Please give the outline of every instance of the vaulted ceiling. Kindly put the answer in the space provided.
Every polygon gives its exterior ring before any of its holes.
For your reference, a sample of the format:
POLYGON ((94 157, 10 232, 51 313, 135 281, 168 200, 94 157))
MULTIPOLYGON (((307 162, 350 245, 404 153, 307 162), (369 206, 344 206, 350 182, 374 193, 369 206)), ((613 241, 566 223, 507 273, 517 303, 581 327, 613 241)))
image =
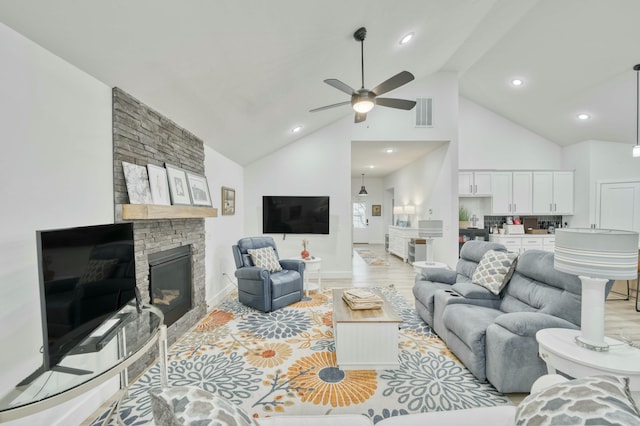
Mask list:
POLYGON ((62 58, 110 86, 118 86, 196 134, 217 151, 243 166, 353 112, 349 105, 311 114, 309 109, 346 100, 346 95, 323 83, 325 78, 336 78, 358 89, 360 84, 360 46, 353 40, 353 31, 366 25, 368 33, 365 43, 365 82, 372 86, 405 69, 418 79, 442 70, 459 73, 461 95, 558 144, 567 145, 591 139, 634 144, 636 139, 636 73, 632 67, 640 61, 640 34, 637 30, 640 0, 406 0, 395 2, 384 0, 325 0, 320 3, 296 0, 183 0, 121 0, 99 1, 57 0, 1 0, 0 21, 62 58), (398 42, 408 32, 415 32, 414 41, 402 47, 398 42), (592 115, 590 120, 580 121, 575 118, 581 111, 592 115), (520 77, 525 83, 516 89, 509 82, 520 77), (299 133, 290 133, 295 125, 303 126, 299 133))

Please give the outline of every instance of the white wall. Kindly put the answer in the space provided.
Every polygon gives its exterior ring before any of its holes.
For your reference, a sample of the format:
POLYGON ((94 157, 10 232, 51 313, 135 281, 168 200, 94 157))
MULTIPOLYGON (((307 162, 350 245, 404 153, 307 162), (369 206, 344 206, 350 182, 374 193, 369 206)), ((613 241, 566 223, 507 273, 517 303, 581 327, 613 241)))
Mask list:
POLYGON ((459 169, 466 169, 562 169, 562 147, 516 124, 469 100, 461 97, 459 113, 459 169))
POLYGON ((575 214, 569 218, 569 227, 588 227, 592 224, 597 224, 596 204, 597 200, 597 185, 600 180, 640 180, 640 158, 632 158, 632 149, 633 143, 626 144, 594 140, 590 140, 565 147, 563 154, 563 164, 565 168, 575 169, 575 214))
POLYGON ((245 221, 244 236, 262 235, 262 195, 289 195, 330 196, 330 235, 287 235, 283 241, 283 235, 273 235, 281 258, 299 256, 302 249, 302 238, 309 239, 309 253, 322 259, 322 275, 337 278, 349 278, 351 274, 351 195, 349 182, 351 181, 350 164, 351 153, 350 140, 350 130, 352 126, 352 117, 339 121, 299 140, 245 167, 244 184, 244 217, 245 221))
POLYGON ((231 248, 243 235, 243 228, 245 211, 242 207, 244 198, 243 183, 243 168, 238 164, 232 161, 205 145, 205 172, 209 184, 213 206, 218 208, 218 217, 205 219, 206 243, 205 265, 206 273, 206 291, 207 303, 210 308, 223 300, 224 296, 234 289, 235 278, 234 273, 236 268, 231 248), (221 190, 222 185, 236 190, 236 213, 232 215, 222 215, 221 190))
MULTIPOLYGON (((111 122, 111 89, 88 75, 41 48, 0 23, 0 82, 0 127, 3 131, 3 154, 0 161, 0 198, 4 202, 0 224, 0 321, 4 326, 0 328, 0 341, 4 350, 0 351, 0 395, 6 394, 17 383, 35 370, 43 362, 39 351, 42 343, 35 230, 114 222, 113 205, 111 122)), ((72 424, 80 422, 98 406, 92 408, 93 399, 76 410, 60 407, 45 414, 15 424, 72 424)), ((90 395, 80 398, 88 401, 90 395)))

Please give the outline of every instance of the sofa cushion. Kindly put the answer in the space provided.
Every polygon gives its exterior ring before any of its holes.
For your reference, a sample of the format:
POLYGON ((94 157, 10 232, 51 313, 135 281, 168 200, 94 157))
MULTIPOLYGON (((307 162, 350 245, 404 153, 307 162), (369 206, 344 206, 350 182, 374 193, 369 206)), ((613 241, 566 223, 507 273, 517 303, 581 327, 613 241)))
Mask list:
POLYGON ((512 252, 507 252, 492 250, 488 250, 483 256, 472 276, 472 282, 486 288, 497 296, 507 283, 513 273, 517 259, 517 254, 512 252))
POLYGON ((640 424, 640 414, 631 396, 628 385, 629 380, 625 377, 603 376, 592 376, 555 384, 525 398, 518 406, 516 410, 516 425, 555 425, 622 424, 627 425, 640 424))
POLYGON ((256 421, 239 407, 232 403, 199 388, 187 386, 178 386, 164 389, 155 389, 150 392, 153 416, 156 424, 165 426, 200 425, 257 426, 256 421))
POLYGON ((251 257, 253 264, 256 266, 264 268, 272 272, 277 272, 283 270, 279 262, 273 247, 263 247, 256 249, 248 249, 247 251, 251 257))

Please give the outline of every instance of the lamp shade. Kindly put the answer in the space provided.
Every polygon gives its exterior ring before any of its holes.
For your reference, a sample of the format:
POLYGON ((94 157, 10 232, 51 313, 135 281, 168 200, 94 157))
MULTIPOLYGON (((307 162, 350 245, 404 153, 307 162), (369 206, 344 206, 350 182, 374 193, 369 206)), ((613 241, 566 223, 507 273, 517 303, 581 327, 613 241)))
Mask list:
POLYGON ((393 210, 393 214, 395 215, 399 215, 404 213, 404 210, 402 206, 394 206, 393 210))
POLYGON ((405 205, 404 208, 404 213, 407 214, 411 215, 415 214, 416 210, 415 206, 413 205, 405 205))
POLYGON ((637 278, 638 264, 638 233, 633 231, 602 229, 589 229, 571 228, 569 229, 558 229, 555 233, 555 245, 554 268, 560 271, 575 275, 595 278, 624 280, 637 278))
POLYGON ((435 237, 442 237, 443 233, 443 220, 422 220, 418 222, 419 226, 419 236, 422 237, 432 238, 435 237))

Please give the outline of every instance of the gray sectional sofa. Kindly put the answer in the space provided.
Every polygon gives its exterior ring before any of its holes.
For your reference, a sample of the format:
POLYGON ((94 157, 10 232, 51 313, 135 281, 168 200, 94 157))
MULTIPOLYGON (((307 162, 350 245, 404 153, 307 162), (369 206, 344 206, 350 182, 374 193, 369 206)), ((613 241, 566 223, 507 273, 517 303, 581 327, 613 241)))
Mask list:
POLYGON ((444 341, 452 351, 479 380, 488 381, 499 391, 504 393, 529 392, 534 381, 546 372, 546 366, 538 356, 538 347, 535 335, 538 330, 545 328, 580 328, 581 286, 579 277, 556 271, 553 266, 553 253, 539 250, 529 250, 519 255, 512 277, 497 296, 485 288, 472 282, 472 275, 487 250, 506 251, 503 245, 480 241, 470 241, 463 246, 455 272, 431 267, 416 276, 413 292, 418 313, 444 341))

